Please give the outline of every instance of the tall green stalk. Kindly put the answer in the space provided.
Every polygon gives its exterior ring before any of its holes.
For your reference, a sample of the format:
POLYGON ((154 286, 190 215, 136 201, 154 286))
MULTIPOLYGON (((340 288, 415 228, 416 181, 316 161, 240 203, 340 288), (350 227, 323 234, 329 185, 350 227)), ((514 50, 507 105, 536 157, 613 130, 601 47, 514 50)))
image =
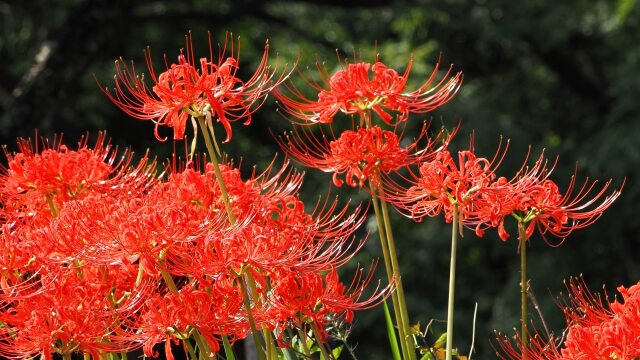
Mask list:
POLYGON ((452 230, 451 239, 451 250, 449 282, 448 304, 447 309, 447 321, 446 344, 446 360, 450 360, 452 357, 453 337, 454 309, 455 285, 456 265, 457 242, 458 236, 458 208, 457 204, 453 204, 453 211, 452 230))
POLYGON ((526 227, 524 223, 520 222, 518 224, 520 258, 521 260, 521 279, 520 283, 521 287, 521 338, 522 356, 522 360, 526 360, 527 358, 528 333, 527 326, 527 285, 526 262, 526 245, 527 241, 526 232, 526 227))
MULTIPOLYGON (((202 132, 209 157, 213 165, 215 177, 221 192, 221 197, 224 204, 228 219, 231 225, 236 225, 236 220, 233 213, 228 193, 219 165, 218 156, 214 150, 214 146, 217 148, 215 137, 209 130, 207 123, 207 118, 204 116, 197 117, 198 124, 202 132)), ((249 299, 246 293, 249 289, 242 274, 239 276, 241 284, 243 284, 243 294, 245 298, 245 307, 248 313, 250 323, 254 340, 258 354, 261 360, 265 359, 265 352, 260 345, 258 330, 252 317, 249 299)), ((273 358, 275 354, 275 345, 272 337, 266 328, 263 328, 263 333, 266 350, 266 358, 273 358)), ((248 282, 251 287, 254 281, 247 272, 248 282)), ((255 303, 258 301, 254 290, 252 296, 255 303)))
MULTIPOLYGON (((415 348, 411 337, 408 313, 402 282, 399 264, 397 257, 395 245, 387 203, 379 197, 379 191, 375 186, 371 180, 369 183, 372 194, 372 200, 376 217, 387 274, 390 282, 393 281, 396 289, 392 294, 392 299, 400 341, 404 359, 411 360, 416 360, 415 348)), ((379 182, 379 176, 377 173, 374 181, 379 182)))
POLYGON ((206 121, 204 117, 197 117, 198 123, 202 131, 205 143, 209 156, 214 168, 214 173, 221 192, 221 197, 225 207, 229 221, 233 225, 236 223, 234 214, 233 213, 225 183, 219 168, 219 162, 216 153, 215 153, 212 140, 215 141, 209 133, 206 121))
MULTIPOLYGON (((380 200, 375 196, 376 192, 375 188, 371 182, 369 183, 372 194, 372 201, 376 218, 383 256, 386 271, 389 283, 394 282, 394 274, 389 252, 389 248, 386 236, 386 233, 384 225, 383 218, 380 207, 380 200)), ((393 307, 400 340, 401 338, 400 344, 403 356, 403 358, 408 359, 410 358, 410 352, 406 345, 406 332, 400 317, 401 312, 397 292, 395 291, 391 293, 393 307)))

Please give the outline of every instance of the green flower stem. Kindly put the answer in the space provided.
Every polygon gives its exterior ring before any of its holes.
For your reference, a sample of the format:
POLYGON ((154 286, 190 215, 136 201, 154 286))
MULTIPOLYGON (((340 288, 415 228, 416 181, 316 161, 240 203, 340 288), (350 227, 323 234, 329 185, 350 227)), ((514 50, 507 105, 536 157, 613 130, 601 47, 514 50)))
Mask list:
POLYGON ((45 197, 46 199, 51 213, 54 218, 58 216, 59 214, 59 210, 57 205, 54 200, 52 195, 51 194, 47 194, 45 197))
MULTIPOLYGON (((389 252, 389 248, 386 236, 386 232, 384 227, 383 218, 380 208, 379 199, 375 196, 376 192, 374 185, 370 182, 369 183, 372 194, 372 201, 377 224, 386 271, 389 283, 394 282, 394 274, 389 252)), ((407 348, 405 327, 402 326, 400 305, 399 302, 397 292, 393 291, 391 295, 394 312, 396 318, 396 322, 400 339, 401 339, 400 344, 404 360, 405 359, 410 359, 409 348, 407 348)), ((395 279, 397 285, 398 279, 395 279)))
POLYGON ((238 278, 240 282, 243 296, 243 301, 245 309, 247 312, 248 319, 250 324, 252 334, 254 342, 256 346, 258 354, 260 360, 266 360, 265 352, 261 345, 259 334, 252 314, 249 296, 247 292, 247 284, 242 274, 238 278))
POLYGON ((297 330, 300 341, 302 344, 304 354, 306 358, 311 359, 311 353, 309 348, 307 344, 307 337, 305 332, 298 328, 297 330))
MULTIPOLYGON (((228 219, 231 225, 235 225, 236 221, 231 205, 225 182, 220 171, 218 158, 214 150, 215 138, 213 134, 209 132, 205 116, 201 116, 196 118, 201 129, 208 154, 214 168, 214 173, 221 192, 221 197, 224 204, 228 219)), ((257 327, 253 318, 251 311, 250 301, 246 292, 247 288, 243 275, 239 276, 241 282, 245 308, 247 311, 252 331, 252 335, 254 340, 260 360, 265 360, 265 351, 260 345, 257 327)), ((265 345, 268 357, 271 358, 275 350, 273 347, 273 341, 267 330, 263 330, 263 334, 265 338, 265 345)))
MULTIPOLYGON (((277 347, 274 341, 271 331, 270 332, 264 323, 262 326, 262 332, 264 339, 266 348, 267 358, 270 359, 277 359, 277 353, 276 349, 277 347)), ((249 287, 253 301, 257 304, 262 302, 258 293, 255 280, 250 272, 245 273, 247 279, 247 283, 249 287)))
POLYGON ((201 336, 194 336, 197 348, 199 349, 198 358, 200 360, 208 359, 209 357, 208 355, 210 351, 208 345, 201 336))
POLYGON ((320 333, 316 323, 312 321, 311 326, 311 328, 317 343, 318 347, 319 348, 322 355, 321 359, 326 360, 331 360, 334 358, 333 357, 329 355, 329 353, 326 348, 324 343, 321 339, 320 333))
MULTIPOLYGON (((89 360, 91 359, 91 355, 88 353, 83 353, 83 360, 89 360)), ((122 352, 125 353, 126 355, 126 352, 122 352)), ((125 359, 127 358, 122 358, 125 359)))
POLYGON ((400 307, 400 311, 402 322, 405 332, 405 340, 409 354, 408 360, 415 360, 416 358, 415 347, 412 341, 409 319, 403 287, 399 264, 396 253, 396 249, 390 219, 387 202, 381 200, 380 202, 386 231, 387 240, 392 266, 397 283, 396 286, 396 291, 398 295, 398 300, 400 307))
POLYGON ((214 150, 212 140, 215 141, 210 134, 208 130, 206 122, 204 117, 198 117, 197 120, 202 132, 206 147, 211 161, 214 166, 214 172, 216 179, 221 191, 221 195, 229 220, 232 225, 235 225, 236 221, 232 209, 230 202, 228 193, 221 173, 219 167, 219 162, 216 154, 214 150))
POLYGON ((68 352, 63 353, 62 356, 63 360, 72 360, 71 353, 67 351, 68 352))
POLYGON ((184 342, 182 343, 186 344, 189 355, 191 359, 192 360, 196 360, 197 358, 195 350, 189 339, 186 339, 182 341, 184 342))
POLYGON ((518 227, 520 251, 521 267, 521 336, 522 356, 522 360, 527 360, 528 333, 527 326, 527 286, 526 263, 526 245, 527 241, 526 232, 526 228, 525 223, 519 222, 518 227))
POLYGON ((458 232, 458 206, 454 203, 453 208, 452 232, 451 237, 451 256, 450 263, 449 286, 447 317, 446 348, 446 360, 450 360, 452 358, 453 336, 454 306, 455 288, 456 256, 458 232))
MULTIPOLYGON (((166 264, 164 258, 166 252, 162 252, 158 260, 158 264, 160 265, 160 273, 167 287, 171 293, 177 294, 179 291, 176 285, 171 276, 166 270, 166 264)), ((196 344, 200 344, 203 340, 201 335, 198 330, 194 328, 192 334, 196 342, 196 344)), ((183 341, 188 344, 186 346, 190 346, 189 340, 187 339, 183 341)), ((200 348, 200 352, 207 351, 206 347, 204 348, 200 348)), ((191 354, 193 359, 196 359, 195 354, 191 354)))

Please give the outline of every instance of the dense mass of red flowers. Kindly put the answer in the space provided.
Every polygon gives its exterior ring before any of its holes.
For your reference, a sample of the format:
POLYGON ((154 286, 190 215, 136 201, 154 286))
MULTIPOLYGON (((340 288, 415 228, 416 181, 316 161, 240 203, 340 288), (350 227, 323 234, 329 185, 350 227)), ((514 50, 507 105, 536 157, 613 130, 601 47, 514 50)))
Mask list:
POLYGON ((301 329, 306 332, 310 324, 316 324, 326 337, 327 322, 352 319, 354 310, 375 306, 389 291, 381 288, 365 299, 362 294, 371 277, 357 274, 349 288, 338 280, 337 269, 352 257, 364 241, 355 239, 354 233, 364 220, 362 210, 324 201, 309 213, 297 195, 303 176, 284 165, 281 170, 264 172, 245 179, 232 164, 220 165, 237 220, 233 226, 227 221, 218 185, 213 179, 213 164, 190 164, 166 168, 164 178, 156 175, 153 162, 144 157, 135 165, 127 154, 122 159, 101 134, 94 147, 82 140, 74 150, 57 141, 40 149, 21 139, 18 153, 7 152, 8 166, 3 168, 0 177, 0 191, 2 227, 0 246, 0 322, 0 354, 9 357, 28 357, 41 355, 48 360, 55 354, 87 353, 98 357, 105 352, 120 352, 142 347, 147 356, 155 355, 154 346, 163 342, 170 358, 170 343, 185 340, 196 330, 212 352, 218 351, 220 338, 224 337, 232 341, 246 337, 250 329, 249 316, 267 329, 301 329), (254 282, 255 291, 250 314, 244 304, 245 287, 241 286, 246 275, 254 282))

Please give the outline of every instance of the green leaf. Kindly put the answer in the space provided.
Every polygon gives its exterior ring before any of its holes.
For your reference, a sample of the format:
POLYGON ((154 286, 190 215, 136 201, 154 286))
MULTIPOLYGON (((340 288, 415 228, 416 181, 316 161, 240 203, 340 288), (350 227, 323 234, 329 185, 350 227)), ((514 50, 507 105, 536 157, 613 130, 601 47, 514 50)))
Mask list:
POLYGON ((283 356, 285 360, 297 360, 297 357, 295 351, 294 351, 290 348, 279 348, 280 352, 281 351, 283 356))
POLYGON ((428 352, 422 356, 420 360, 436 360, 432 353, 430 352, 428 352))
POLYGON ((397 340, 393 323, 389 309, 387 305, 386 301, 383 301, 383 306, 387 331, 388 336, 392 352, 393 358, 395 360, 401 360, 400 352, 397 340))
POLYGON ((341 345, 333 349, 332 350, 331 352, 333 356, 333 358, 338 359, 344 347, 345 346, 341 345))
POLYGON ((440 336, 435 342, 432 347, 435 348, 444 348, 446 344, 447 337, 447 333, 446 332, 440 335, 440 336))

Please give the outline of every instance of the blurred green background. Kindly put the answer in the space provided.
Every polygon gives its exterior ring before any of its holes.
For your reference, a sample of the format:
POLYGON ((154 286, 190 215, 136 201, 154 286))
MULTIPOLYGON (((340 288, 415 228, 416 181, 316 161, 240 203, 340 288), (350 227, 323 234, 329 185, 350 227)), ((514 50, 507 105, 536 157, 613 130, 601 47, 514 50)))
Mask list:
MULTIPOLYGON (((148 148, 163 159, 174 149, 171 140, 161 144, 153 138, 153 124, 128 118, 104 97, 96 82, 112 87, 113 61, 119 57, 136 61, 138 71, 145 71, 143 51, 149 45, 157 69, 163 69, 163 53, 172 63, 184 45, 184 35, 191 29, 197 57, 208 55, 207 30, 215 41, 224 41, 225 31, 241 37, 241 67, 250 75, 268 39, 271 47, 270 62, 298 62, 302 71, 320 61, 332 71, 338 68, 337 50, 342 59, 362 56, 363 61, 372 61, 376 49, 384 63, 403 72, 411 55, 415 58, 409 89, 427 77, 440 55, 442 64, 464 72, 464 82, 457 98, 431 114, 411 120, 410 132, 425 119, 450 127, 461 124, 456 145, 465 146, 471 133, 475 133, 477 153, 488 157, 494 153, 500 135, 512 141, 501 171, 506 177, 519 167, 531 145, 534 155, 544 148, 548 157, 560 156, 553 178, 564 188, 578 163, 580 178, 613 179, 615 188, 627 177, 623 195, 594 226, 576 232, 559 247, 551 249, 539 235, 533 237, 529 250, 529 276, 546 322, 558 333, 565 322, 553 299, 564 289, 563 280, 582 273, 591 289, 613 293, 617 286, 634 284, 640 280, 638 233, 640 229, 638 176, 640 171, 640 5, 636 0, 514 1, 507 0, 325 1, 222 1, 35 0, 29 1, 0 1, 0 143, 14 150, 15 138, 60 133, 72 144, 83 134, 107 130, 113 143, 142 152, 148 148)), ((459 248, 455 344, 466 354, 472 341, 473 308, 478 303, 474 359, 494 358, 491 342, 494 330, 511 333, 519 318, 519 262, 514 237, 503 243, 493 230, 480 239, 467 230, 459 248)), ((435 334, 445 329, 449 251, 449 228, 440 217, 416 224, 397 215, 393 219, 411 318, 424 331, 430 320, 435 334)), ((248 168, 254 163, 261 167, 280 151, 267 129, 279 134, 291 128, 270 98, 248 127, 235 124, 233 141, 222 149, 248 168)), ((381 307, 356 314, 349 341, 360 359, 390 359, 381 307)), ((329 187, 330 176, 309 169, 302 191, 311 198, 329 187)), ((373 225, 371 239, 358 258, 363 264, 381 255, 373 225)), ((365 193, 347 187, 337 190, 343 198, 366 199, 365 193)), ((531 318, 539 317, 531 307, 531 318)))

